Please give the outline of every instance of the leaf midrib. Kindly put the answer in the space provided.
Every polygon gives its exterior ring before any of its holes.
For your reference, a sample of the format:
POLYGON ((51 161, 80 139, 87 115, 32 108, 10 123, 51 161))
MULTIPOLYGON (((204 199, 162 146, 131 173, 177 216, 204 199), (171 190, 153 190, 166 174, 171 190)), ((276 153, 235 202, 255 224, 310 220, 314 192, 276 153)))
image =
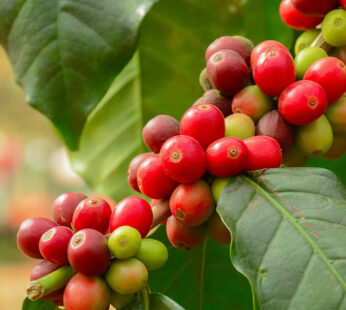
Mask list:
POLYGON ((320 256, 336 279, 338 280, 346 292, 346 283, 339 274, 329 261, 328 257, 324 253, 312 239, 305 231, 288 212, 284 209, 282 205, 265 190, 255 182, 249 178, 245 176, 241 176, 242 179, 250 184, 259 192, 273 205, 282 213, 282 215, 286 217, 291 223, 303 236, 312 247, 320 256))

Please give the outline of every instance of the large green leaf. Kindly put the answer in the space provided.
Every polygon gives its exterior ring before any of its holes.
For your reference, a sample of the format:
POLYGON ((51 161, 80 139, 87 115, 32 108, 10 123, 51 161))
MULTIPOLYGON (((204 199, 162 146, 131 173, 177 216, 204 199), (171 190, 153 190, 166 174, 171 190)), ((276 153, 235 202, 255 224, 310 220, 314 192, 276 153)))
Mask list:
POLYGON ((268 310, 288 309, 293 310, 333 310, 346 309, 346 194, 345 187, 330 171, 317 168, 286 168, 284 169, 271 169, 253 176, 238 176, 224 189, 217 207, 218 212, 234 237, 231 251, 233 263, 237 269, 247 277, 252 285, 257 308, 268 310))
POLYGON ((141 133, 143 125, 156 114, 168 114, 180 119, 183 113, 203 93, 198 81, 199 72, 205 65, 204 55, 207 45, 216 38, 223 35, 241 34, 248 36, 256 42, 267 39, 285 39, 285 43, 289 46, 291 42, 291 30, 282 23, 278 14, 278 1, 273 0, 267 1, 261 0, 249 1, 245 7, 241 6, 242 1, 216 0, 161 0, 151 9, 142 25, 138 52, 121 74, 115 79, 109 91, 95 111, 89 118, 82 136, 80 150, 72 154, 73 167, 95 191, 120 199, 132 193, 126 182, 126 174, 129 162, 134 155, 144 151, 141 133), (262 24, 259 28, 258 19, 262 24))
POLYGON ((32 301, 27 298, 25 298, 22 305, 22 310, 53 310, 57 309, 57 306, 52 302, 47 300, 41 299, 35 300, 37 301, 32 301))
POLYGON ((75 149, 87 117, 103 97, 114 78, 121 70, 131 57, 136 47, 139 26, 146 13, 156 0, 129 0, 123 1, 101 0, 0 0, 0 40, 8 52, 15 74, 16 80, 25 90, 27 102, 47 116, 53 123, 69 147, 75 149))

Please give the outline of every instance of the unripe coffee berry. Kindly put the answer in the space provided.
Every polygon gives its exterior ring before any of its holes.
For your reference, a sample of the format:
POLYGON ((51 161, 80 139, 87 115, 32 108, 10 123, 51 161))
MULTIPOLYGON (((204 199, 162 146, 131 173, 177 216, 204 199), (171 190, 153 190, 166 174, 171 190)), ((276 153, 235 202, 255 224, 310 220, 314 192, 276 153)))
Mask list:
POLYGON ((295 42, 294 51, 295 55, 296 55, 301 51, 306 48, 311 46, 311 45, 318 35, 319 35, 320 31, 316 29, 311 29, 304 32, 297 38, 295 42))
POLYGON ((139 250, 136 256, 136 258, 142 262, 146 266, 148 270, 155 270, 160 268, 164 266, 168 259, 168 251, 166 246, 161 242, 155 239, 145 238, 143 240, 139 250))
POLYGON ((230 183, 233 178, 231 177, 227 177, 229 178, 216 178, 213 182, 211 187, 212 191, 213 197, 216 203, 218 203, 220 197, 223 190, 228 183, 230 183))
POLYGON ((346 94, 343 96, 337 101, 331 105, 328 106, 325 114, 332 127, 334 133, 346 135, 346 94))
POLYGON ((302 79, 305 73, 314 62, 322 58, 327 57, 328 57, 328 55, 325 50, 319 47, 307 47, 296 55, 295 59, 294 59, 297 76, 298 79, 302 79))
POLYGON ((322 35, 325 41, 329 44, 336 47, 341 47, 346 45, 346 10, 342 9, 338 9, 329 12, 324 18, 322 25, 322 35))
POLYGON ((234 137, 238 138, 242 140, 255 135, 255 124, 251 117, 247 116, 249 115, 238 113, 234 113, 236 114, 232 114, 225 118, 225 122, 226 128, 225 136, 234 137))
POLYGON ((146 159, 153 155, 153 153, 142 153, 133 158, 130 163, 128 171, 128 183, 131 187, 133 189, 138 192, 140 192, 139 185, 138 187, 137 177, 138 169, 142 162, 146 159))

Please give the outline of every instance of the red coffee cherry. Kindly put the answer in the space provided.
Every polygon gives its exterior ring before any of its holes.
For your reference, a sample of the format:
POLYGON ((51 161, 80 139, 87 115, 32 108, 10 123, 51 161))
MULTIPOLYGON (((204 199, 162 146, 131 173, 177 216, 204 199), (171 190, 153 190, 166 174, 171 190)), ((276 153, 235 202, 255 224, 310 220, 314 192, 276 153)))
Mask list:
POLYGON ((246 86, 249 82, 250 76, 249 69, 247 65, 241 56, 237 53, 230 50, 225 50, 225 49, 217 52, 212 55, 209 59, 207 63, 207 72, 209 79, 213 86, 223 93, 227 95, 233 95, 246 86))
POLYGON ((46 232, 42 235, 39 242, 39 246, 40 252, 45 259, 50 262, 56 265, 63 266, 68 264, 67 251, 68 246, 69 242, 73 235, 73 231, 69 228, 65 226, 58 226, 52 228, 46 232))
POLYGON ((206 158, 205 153, 201 145, 192 137, 179 135, 171 138, 164 143, 160 152, 160 159, 164 170, 170 178, 180 183, 193 183, 197 181, 202 177, 206 170, 206 158))
POLYGON ((284 118, 288 122, 295 125, 307 125, 320 117, 325 111, 327 107, 327 97, 323 88, 317 83, 312 81, 302 80, 303 81, 298 81, 288 86, 282 93, 279 98, 278 108, 280 113, 284 118))
POLYGON ((228 245, 231 243, 231 235, 228 229, 222 221, 219 215, 215 212, 208 221, 208 230, 214 240, 221 244, 228 245))
POLYGON ((270 137, 264 136, 256 136, 245 139, 244 142, 248 149, 248 158, 246 170, 250 171, 255 170, 272 168, 276 168, 280 167, 282 160, 282 156, 280 146, 276 140, 270 137))
POLYGON ((163 167, 160 160, 159 155, 155 154, 142 162, 138 169, 137 178, 138 184, 140 189, 142 193, 150 198, 157 199, 164 199, 169 197, 177 185, 177 183, 173 180, 164 172, 163 167))
POLYGON ((52 210, 54 219, 58 225, 62 225, 64 226, 71 227, 72 220, 73 214, 76 208, 80 201, 87 198, 87 196, 81 193, 77 193, 74 192, 70 193, 66 193, 62 194, 58 197, 57 198, 53 204, 52 210))
POLYGON ((255 47, 251 53, 250 64, 251 62, 251 69, 256 61, 257 63, 257 58, 264 52, 271 51, 269 50, 276 49, 281 49, 287 53, 289 54, 289 50, 281 43, 277 41, 273 40, 267 40, 260 43, 255 47))
POLYGON ((245 167, 247 159, 247 148, 243 141, 237 138, 233 137, 225 137, 214 142, 208 147, 206 152, 207 158, 207 168, 209 172, 215 176, 219 177, 223 177, 232 176, 237 174, 241 172, 245 167))
POLYGON ((144 126, 142 134, 144 142, 148 147, 150 149, 155 153, 159 153, 162 145, 166 140, 176 135, 179 135, 180 125, 178 121, 174 118, 168 115, 158 115, 152 119, 144 126))
POLYGON ((42 235, 48 230, 53 227, 58 226, 54 222, 48 219, 40 217, 34 217, 23 221, 19 228, 17 235, 17 245, 20 251, 24 254, 30 257, 35 258, 39 258, 37 259, 43 258, 39 250, 39 242, 42 235))
POLYGON ((197 247, 202 244, 205 236, 206 228, 204 225, 193 227, 188 226, 181 222, 177 220, 174 216, 170 216, 167 221, 166 230, 168 239, 174 247, 185 250, 191 250, 197 247))
POLYGON ((293 5, 291 1, 292 0, 282 0, 279 10, 280 15, 285 24, 286 24, 290 27, 297 30, 308 30, 314 28, 319 24, 322 22, 323 18, 304 15, 297 10, 293 5))
POLYGON ((295 8, 303 14, 305 15, 319 17, 323 17, 330 11, 338 7, 338 0, 292 0, 292 3, 295 8))
POLYGON ((252 67, 254 79, 258 87, 266 94, 270 96, 279 96, 284 89, 289 85, 295 81, 296 75, 294 64, 294 62, 290 54, 289 54, 283 49, 274 48, 264 52, 259 56, 252 67))
POLYGON ((205 150, 210 143, 225 136, 225 123, 223 115, 219 109, 212 105, 208 104, 199 104, 192 107, 186 111, 182 118, 181 123, 181 134, 189 136, 195 138, 201 145, 205 150))
POLYGON ((68 259, 72 267, 78 272, 90 277, 96 276, 101 274, 105 272, 110 264, 110 256, 107 245, 107 240, 105 236, 96 230, 87 228, 79 231, 73 236, 69 243, 68 250, 68 259))
POLYGON ((242 57, 246 64, 249 64, 249 61, 250 55, 248 51, 242 42, 235 38, 230 36, 222 36, 211 43, 208 47, 206 51, 206 62, 208 61, 211 56, 215 53, 225 49, 226 50, 231 50, 237 53, 242 57))
POLYGON ((316 82, 321 85, 324 89, 327 95, 328 100, 328 104, 332 104, 342 96, 346 91, 346 66, 341 60, 334 57, 326 57, 315 61, 306 72, 304 76, 304 80, 310 80, 316 82))
POLYGON ((180 184, 175 190, 172 194, 170 201, 170 209, 173 215, 180 221, 189 226, 197 226, 207 221, 214 209, 214 203, 211 191, 209 185, 204 181, 201 180, 193 184, 180 184))
POLYGON ((75 211, 73 217, 73 226, 76 231, 86 228, 91 228, 96 230, 104 234, 107 230, 109 225, 109 221, 112 211, 110 205, 103 199, 93 199, 87 198, 80 202, 75 211))
POLYGON ((231 114, 232 114, 231 104, 232 102, 232 98, 224 95, 218 90, 216 89, 210 89, 204 93, 202 97, 197 100, 193 105, 202 104, 210 104, 216 106, 222 113, 224 117, 226 117, 231 114))
POLYGON ((123 226, 130 226, 138 230, 143 238, 146 236, 150 229, 153 221, 153 215, 151 207, 148 202, 143 199, 135 196, 131 196, 124 199, 118 203, 116 207, 113 211, 110 220, 110 229, 112 233, 117 227, 123 226))
POLYGON ((134 191, 140 192, 140 190, 138 186, 137 177, 138 168, 143 161, 153 155, 153 153, 142 153, 133 158, 131 162, 130 163, 128 171, 128 183, 134 191))

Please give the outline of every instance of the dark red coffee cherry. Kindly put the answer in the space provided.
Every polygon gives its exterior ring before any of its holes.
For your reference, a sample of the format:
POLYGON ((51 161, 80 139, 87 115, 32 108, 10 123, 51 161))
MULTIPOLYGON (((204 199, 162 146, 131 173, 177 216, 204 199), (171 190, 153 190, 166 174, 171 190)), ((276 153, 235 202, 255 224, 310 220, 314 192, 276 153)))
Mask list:
POLYGON ((162 145, 166 140, 176 135, 179 135, 180 125, 178 121, 174 118, 168 115, 158 115, 152 119, 144 126, 142 134, 144 142, 148 147, 150 149, 155 153, 159 153, 162 145))
POLYGON ((338 0, 291 0, 295 8, 303 14, 305 15, 319 17, 323 17, 330 11, 338 7, 338 0))
POLYGON ((138 168, 143 161, 153 155, 153 153, 142 153, 133 158, 130 163, 128 171, 128 183, 134 191, 140 192, 140 190, 138 186, 137 177, 138 168))
POLYGON ((223 95, 219 90, 215 89, 210 89, 204 93, 202 97, 197 100, 194 104, 194 105, 201 104, 210 104, 215 106, 223 113, 224 117, 226 117, 231 114, 232 114, 231 104, 232 102, 232 98, 223 95))
POLYGON ((214 240, 221 244, 228 245, 231 243, 231 235, 229 230, 228 229, 222 221, 219 215, 215 212, 208 221, 208 230, 214 240))

